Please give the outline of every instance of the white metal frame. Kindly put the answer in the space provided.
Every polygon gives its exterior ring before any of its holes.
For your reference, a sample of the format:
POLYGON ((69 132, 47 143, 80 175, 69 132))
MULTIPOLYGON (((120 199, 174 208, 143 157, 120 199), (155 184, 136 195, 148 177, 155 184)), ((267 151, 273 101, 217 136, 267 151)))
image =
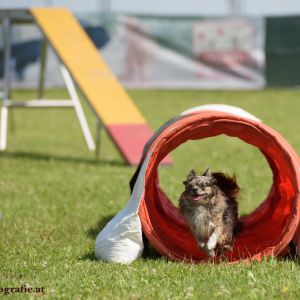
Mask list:
POLYGON ((71 102, 74 108, 78 118, 79 122, 89 150, 91 151, 95 151, 96 147, 93 139, 86 119, 76 90, 74 82, 70 74, 64 65, 60 64, 60 70, 68 91, 71 98, 71 102))
POLYGON ((0 151, 6 149, 7 141, 7 124, 8 112, 7 103, 9 96, 10 85, 9 87, 10 79, 10 68, 11 46, 11 21, 9 17, 5 17, 2 22, 3 29, 4 51, 4 68, 3 81, 2 104, 0 116, 1 120, 0 121, 0 151))
POLYGON ((69 107, 74 107, 84 137, 88 148, 91 152, 96 150, 96 156, 99 152, 100 121, 97 119, 97 128, 96 137, 97 149, 90 130, 85 116, 77 93, 75 84, 67 68, 60 62, 59 69, 71 99, 53 100, 43 99, 44 89, 44 84, 47 53, 47 40, 42 41, 40 68, 38 94, 39 99, 21 102, 10 99, 10 87, 11 67, 10 63, 11 59, 11 45, 12 37, 11 39, 12 16, 9 15, 2 18, 3 33, 4 41, 4 65, 3 88, 2 94, 0 91, 0 97, 2 97, 2 104, 0 114, 0 151, 6 150, 7 144, 7 134, 8 110, 10 107, 37 108, 69 107))

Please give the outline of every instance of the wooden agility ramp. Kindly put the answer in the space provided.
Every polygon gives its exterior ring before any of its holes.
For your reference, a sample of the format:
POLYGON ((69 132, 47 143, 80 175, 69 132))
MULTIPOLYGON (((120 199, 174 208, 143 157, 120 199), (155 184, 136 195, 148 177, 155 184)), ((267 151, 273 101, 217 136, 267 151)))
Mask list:
MULTIPOLYGON (((128 164, 138 164, 142 154, 143 147, 153 133, 143 116, 114 75, 101 56, 98 50, 75 18, 67 9, 61 8, 32 8, 29 11, 49 42, 52 46, 57 55, 68 70, 87 100, 93 110, 102 122, 113 141, 128 164)), ((163 163, 169 163, 170 159, 165 159, 163 163)))

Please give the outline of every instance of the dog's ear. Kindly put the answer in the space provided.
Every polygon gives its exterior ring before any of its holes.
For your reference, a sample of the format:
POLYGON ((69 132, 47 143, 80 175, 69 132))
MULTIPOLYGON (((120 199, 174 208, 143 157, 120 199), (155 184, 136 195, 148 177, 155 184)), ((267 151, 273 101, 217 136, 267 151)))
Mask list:
POLYGON ((196 171, 192 169, 188 174, 187 177, 186 181, 187 181, 197 176, 196 172, 194 172, 196 171))
POLYGON ((209 168, 207 168, 205 172, 204 172, 202 176, 211 176, 212 174, 209 168))
POLYGON ((214 178, 212 177, 210 181, 210 185, 213 186, 213 185, 217 185, 218 181, 214 178))

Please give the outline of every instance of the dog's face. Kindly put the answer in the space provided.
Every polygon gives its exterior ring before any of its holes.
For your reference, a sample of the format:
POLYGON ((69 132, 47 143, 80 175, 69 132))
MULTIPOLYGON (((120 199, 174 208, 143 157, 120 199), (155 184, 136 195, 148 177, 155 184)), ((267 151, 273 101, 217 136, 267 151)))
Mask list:
POLYGON ((214 185, 216 184, 216 180, 212 177, 210 172, 208 168, 204 173, 203 175, 199 176, 198 176, 194 170, 192 170, 188 173, 187 178, 183 183, 185 187, 186 194, 189 200, 195 203, 203 204, 207 204, 214 195, 214 185))

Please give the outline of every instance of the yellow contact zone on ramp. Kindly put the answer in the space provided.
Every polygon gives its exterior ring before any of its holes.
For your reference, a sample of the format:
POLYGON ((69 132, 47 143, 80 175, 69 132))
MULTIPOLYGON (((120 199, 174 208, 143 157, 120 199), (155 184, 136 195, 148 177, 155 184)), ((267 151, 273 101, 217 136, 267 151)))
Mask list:
POLYGON ((29 11, 63 63, 67 68, 75 81, 89 102, 95 112, 100 118, 104 124, 145 124, 146 121, 126 92, 109 68, 101 56, 98 50, 88 36, 79 23, 67 9, 61 8, 32 8, 29 11))

